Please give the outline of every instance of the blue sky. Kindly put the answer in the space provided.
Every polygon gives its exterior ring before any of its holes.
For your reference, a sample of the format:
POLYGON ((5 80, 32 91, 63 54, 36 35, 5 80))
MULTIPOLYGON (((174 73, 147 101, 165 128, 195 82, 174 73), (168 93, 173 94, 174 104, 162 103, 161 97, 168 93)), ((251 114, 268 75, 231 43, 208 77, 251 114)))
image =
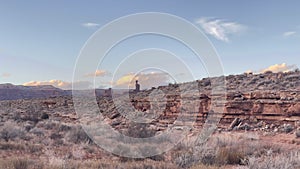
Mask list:
MULTIPOLYGON (((158 1, 60 1, 40 1, 36 0, 22 1, 13 1, 2 1, 0 7, 0 83, 29 84, 35 85, 40 84, 52 84, 64 88, 68 88, 72 80, 74 65, 81 48, 92 34, 104 25, 117 18, 131 14, 145 12, 160 12, 172 14, 183 18, 194 24, 202 30, 215 47, 222 62, 225 74, 238 74, 250 70, 258 72, 272 65, 282 70, 291 68, 300 67, 300 13, 299 8, 300 2, 296 0, 284 1, 269 0, 261 1, 241 1, 237 0, 219 1, 210 0, 204 1, 178 1, 174 0, 158 1)), ((184 53, 176 43, 150 37, 127 42, 127 47, 123 47, 127 52, 149 47, 156 47, 165 48, 180 55, 190 55, 189 51, 184 53), (135 45, 134 49, 129 47, 135 45)), ((114 70, 109 63, 119 62, 111 58, 103 68, 103 73, 99 76, 111 74, 114 70)), ((100 87, 106 87, 111 83, 108 76, 98 81, 100 87)), ((86 78, 80 83, 87 86, 93 79, 86 78)), ((124 72, 125 77, 134 72, 124 72)), ((197 68, 193 61, 186 61, 197 68)), ((200 73, 197 78, 206 76, 200 73)), ((203 71, 203 67, 199 66, 199 71, 203 71)), ((113 58, 112 53, 109 57, 113 58)))

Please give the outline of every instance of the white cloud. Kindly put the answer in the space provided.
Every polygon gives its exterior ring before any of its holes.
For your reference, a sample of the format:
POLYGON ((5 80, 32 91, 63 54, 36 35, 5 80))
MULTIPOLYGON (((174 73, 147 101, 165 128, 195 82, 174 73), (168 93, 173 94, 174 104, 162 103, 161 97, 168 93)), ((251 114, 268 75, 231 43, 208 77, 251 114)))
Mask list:
POLYGON ((273 73, 282 72, 287 72, 295 70, 298 67, 295 65, 288 65, 285 63, 281 63, 283 64, 278 64, 272 65, 267 68, 263 69, 260 71, 258 72, 263 73, 267 71, 272 71, 273 73))
POLYGON ((27 86, 36 86, 47 85, 51 85, 58 88, 65 89, 72 89, 72 84, 77 88, 75 89, 87 89, 91 88, 91 82, 87 81, 79 81, 72 83, 72 82, 68 82, 60 80, 51 80, 49 81, 33 81, 27 82, 22 85, 27 86))
POLYGON ((11 74, 9 73, 2 73, 0 76, 0 77, 7 78, 11 76, 11 74))
POLYGON ((283 35, 285 37, 289 37, 295 35, 297 33, 294 31, 290 31, 288 32, 284 32, 283 35))
POLYGON ((152 73, 141 73, 137 75, 130 73, 123 76, 113 83, 113 87, 114 86, 117 88, 134 88, 135 86, 135 81, 138 80, 140 85, 142 86, 140 87, 144 89, 154 87, 165 85, 166 85, 171 82, 171 80, 167 73, 150 72, 152 73))
POLYGON ((275 64, 263 69, 259 70, 260 71, 255 71, 249 70, 244 73, 252 73, 250 72, 259 73, 264 73, 268 71, 270 71, 274 73, 283 72, 288 72, 293 71, 298 68, 297 67, 296 65, 288 65, 285 63, 281 63, 283 64, 275 64))
POLYGON ((196 20, 196 23, 199 24, 206 34, 208 34, 214 37, 219 40, 227 42, 229 41, 229 36, 231 35, 240 33, 246 29, 246 26, 240 24, 235 22, 230 22, 220 19, 218 19, 212 18, 203 17, 196 20))
POLYGON ((99 26, 99 24, 90 22, 86 22, 88 23, 84 23, 81 25, 87 28, 94 28, 99 26))
POLYGON ((92 77, 105 76, 109 74, 106 70, 97 70, 93 73, 89 73, 84 76, 86 77, 92 77))

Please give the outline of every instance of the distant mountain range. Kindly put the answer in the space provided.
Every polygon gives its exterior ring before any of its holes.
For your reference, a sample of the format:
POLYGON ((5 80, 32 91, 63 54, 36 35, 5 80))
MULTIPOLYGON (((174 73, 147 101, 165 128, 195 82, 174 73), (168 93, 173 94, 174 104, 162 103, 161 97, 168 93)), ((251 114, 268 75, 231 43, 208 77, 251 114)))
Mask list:
MULTIPOLYGON (((72 90, 62 90, 64 89, 57 88, 51 85, 30 86, 16 85, 14 85, 10 83, 5 83, 7 84, 0 84, 0 101, 3 100, 10 100, 27 99, 46 98, 62 96, 71 96, 72 94, 72 90)), ((91 94, 95 92, 97 97, 101 96, 110 95, 111 90, 110 92, 108 89, 92 89, 88 90, 79 90, 78 89, 77 94, 91 94)), ((125 92, 125 90, 114 90, 114 94, 115 92, 116 94, 125 92)))
POLYGON ((9 100, 24 99, 43 98, 59 96, 71 95, 71 91, 68 91, 60 89, 50 85, 35 86, 31 86, 15 85, 8 83, 4 84, 0 84, 0 100, 9 100))

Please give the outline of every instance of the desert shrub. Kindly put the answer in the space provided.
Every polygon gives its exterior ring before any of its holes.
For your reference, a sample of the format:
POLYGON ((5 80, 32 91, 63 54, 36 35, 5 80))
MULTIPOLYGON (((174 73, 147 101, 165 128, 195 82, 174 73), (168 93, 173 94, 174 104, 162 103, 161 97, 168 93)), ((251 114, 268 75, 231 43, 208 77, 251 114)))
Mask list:
POLYGON ((241 164, 242 161, 245 157, 246 159, 245 153, 238 148, 236 147, 222 147, 218 149, 216 156, 216 163, 220 165, 233 164, 241 164))
MULTIPOLYGON (((155 136, 156 131, 150 128, 148 124, 141 123, 137 123, 131 122, 128 127, 124 134, 130 137, 137 138, 146 138, 155 136)), ((150 157, 148 157, 148 154, 152 154, 159 151, 156 146, 146 145, 144 147, 136 151, 141 154, 140 155, 156 161, 160 161, 164 160, 164 155, 157 155, 150 157)), ((116 147, 116 151, 132 151, 125 147, 116 147)), ((122 161, 132 160, 125 157, 126 158, 121 158, 124 160, 122 161)), ((167 141, 166 139, 162 138, 162 140, 158 140, 158 142, 163 141, 167 141)), ((138 140, 135 141, 137 142, 135 143, 140 144, 140 141, 138 140)), ((130 140, 133 142, 136 140, 132 140, 130 140)), ((142 160, 140 159, 135 159, 138 160, 142 160)), ((127 141, 125 140, 124 140, 125 142, 127 141)), ((124 138, 119 138, 122 139, 124 138)))
POLYGON ((17 122, 21 121, 22 120, 21 117, 21 113, 19 112, 15 112, 13 115, 12 119, 17 122))
MULTIPOLYGON (((152 161, 153 160, 137 161, 127 162, 125 163, 118 161, 104 159, 98 160, 85 160, 81 161, 73 160, 69 160, 58 158, 51 158, 46 161, 42 159, 36 160, 30 160, 22 158, 17 158, 8 160, 0 159, 0 168, 3 169, 177 169, 177 167, 173 164, 161 161, 160 162, 152 161)), ((214 168, 207 168, 210 169, 216 169, 214 168)))
POLYGON ((161 162, 157 162, 148 160, 142 161, 136 161, 126 162, 126 163, 109 160, 90 160, 82 162, 75 161, 71 160, 73 161, 68 161, 68 165, 64 165, 63 168, 68 169, 115 169, 176 169, 177 167, 169 163, 161 162))
POLYGON ((30 121, 26 121, 26 124, 25 122, 24 127, 27 132, 31 130, 33 127, 34 129, 35 124, 34 123, 30 121))
POLYGON ((26 159, 14 159, 10 161, 12 162, 11 163, 14 169, 25 169, 29 168, 29 164, 30 162, 26 159))
POLYGON ((74 128, 71 128, 71 126, 69 126, 63 123, 58 122, 58 121, 49 120, 47 121, 40 121, 36 126, 36 127, 41 128, 43 128, 47 130, 53 130, 57 132, 63 132, 68 131, 74 128))
POLYGON ((34 127, 36 128, 31 129, 30 132, 31 133, 35 134, 37 136, 44 136, 44 131, 40 128, 34 127))
POLYGON ((26 113, 19 117, 20 119, 17 120, 27 121, 31 121, 36 124, 37 123, 38 123, 40 119, 39 120, 40 114, 40 113, 36 111, 32 111, 28 112, 24 112, 26 113))
POLYGON ((221 167, 209 165, 200 164, 198 164, 193 166, 189 169, 218 169, 221 167))
POLYGON ((140 154, 141 152, 141 156, 146 157, 153 160, 157 161, 161 161, 164 160, 164 155, 162 154, 158 154, 159 152, 159 151, 156 145, 151 145, 151 144, 149 145, 145 144, 141 149, 139 149, 140 154), (153 155, 155 156, 148 157, 149 153, 152 154, 157 154, 159 155, 153 155))
POLYGON ((15 138, 19 138, 24 139, 25 137, 25 130, 20 127, 16 124, 11 122, 6 122, 2 128, 0 132, 0 138, 4 139, 5 141, 14 140, 15 138))
POLYGON ((59 124, 58 128, 58 132, 68 131, 71 130, 71 127, 67 125, 63 124, 59 124))
POLYGON ((41 115, 41 119, 49 119, 49 115, 46 113, 42 113, 41 115))
POLYGON ((53 121, 45 121, 47 122, 42 122, 37 125, 37 127, 43 128, 47 130, 51 130, 56 128, 57 127, 57 123, 53 121))
POLYGON ((198 164, 203 165, 211 166, 234 165, 244 165, 249 156, 253 156, 258 157, 264 156, 270 152, 276 153, 277 154, 281 152, 281 149, 273 146, 259 143, 259 140, 254 136, 245 134, 247 135, 242 135, 233 137, 230 135, 220 135, 211 137, 206 143, 202 144, 189 144, 194 147, 180 146, 181 149, 175 149, 175 156, 173 156, 174 161, 179 167, 183 168, 187 168, 198 164))
POLYGON ((268 156, 256 157, 249 157, 247 164, 247 167, 250 169, 271 169, 269 168, 276 169, 293 169, 300 168, 300 153, 298 152, 289 152, 291 153, 287 153, 275 154, 277 155, 272 154, 268 156))
POLYGON ((211 165, 216 163, 216 151, 217 147, 212 146, 216 146, 216 142, 209 141, 204 144, 200 144, 191 148, 190 145, 193 145, 193 141, 189 140, 184 140, 184 141, 180 143, 176 146, 173 158, 175 159, 175 163, 178 167, 183 168, 188 168, 192 166, 203 165, 211 165))
POLYGON ((164 161, 165 159, 164 155, 162 154, 158 155, 157 155, 149 157, 149 159, 156 161, 164 161))
POLYGON ((81 143, 86 143, 84 142, 92 143, 92 140, 90 138, 82 128, 82 127, 78 125, 78 126, 71 127, 73 128, 68 132, 66 136, 66 140, 76 144, 81 143))
POLYGON ((128 154, 131 152, 133 152, 138 154, 142 157, 140 158, 134 158, 122 156, 119 156, 120 161, 123 162, 129 162, 140 161, 144 161, 150 159, 154 161, 162 161, 165 159, 164 154, 158 154, 153 156, 149 156, 149 154, 153 154, 156 151, 158 151, 156 146, 150 145, 144 145, 144 147, 140 148, 132 148, 125 145, 117 145, 113 151, 113 152, 117 154, 128 154), (142 158, 143 157, 145 158, 142 158))
POLYGON ((33 144, 26 144, 25 147, 26 152, 28 152, 32 154, 33 153, 41 152, 43 148, 41 145, 33 144))
POLYGON ((295 132, 295 134, 296 138, 300 138, 300 128, 298 128, 295 132))
POLYGON ((25 144, 23 143, 7 142, 0 142, 0 150, 16 150, 24 152, 33 153, 39 152, 42 151, 42 147, 41 145, 26 143, 25 144))
POLYGON ((62 137, 62 135, 58 133, 52 133, 50 136, 51 139, 54 140, 61 139, 62 137))
POLYGON ((0 142, 0 150, 25 150, 25 146, 23 144, 19 144, 12 142, 0 142))
POLYGON ((64 141, 61 139, 55 139, 51 145, 54 146, 60 146, 64 145, 64 141))
POLYGON ((181 152, 181 154, 177 157, 175 159, 175 163, 178 167, 183 168, 188 168, 196 164, 197 163, 199 163, 199 158, 192 152, 181 152))
POLYGON ((24 120, 28 121, 27 120, 36 122, 37 123, 40 119, 40 118, 43 113, 42 110, 43 112, 43 108, 41 104, 35 103, 31 103, 33 104, 28 104, 28 107, 26 109, 27 111, 26 112, 23 120, 24 120))
POLYGON ((149 128, 149 124, 141 123, 137 123, 131 122, 133 123, 130 123, 128 128, 125 134, 130 137, 140 138, 144 138, 153 137, 155 135, 156 131, 152 130, 149 128))
MULTIPOLYGON (((13 158, 11 159, 0 159, 0 168, 3 169, 44 169, 48 168, 44 166, 43 162, 39 161, 32 160, 25 158, 13 158)), ((49 169, 53 169, 55 168, 50 168, 49 166, 49 169)))

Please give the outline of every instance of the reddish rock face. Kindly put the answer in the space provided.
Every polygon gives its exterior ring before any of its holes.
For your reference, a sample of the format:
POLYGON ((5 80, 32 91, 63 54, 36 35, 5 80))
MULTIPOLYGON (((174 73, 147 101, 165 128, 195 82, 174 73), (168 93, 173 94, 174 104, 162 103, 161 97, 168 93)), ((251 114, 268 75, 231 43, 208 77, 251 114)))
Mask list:
POLYGON ((263 106, 263 110, 262 115, 271 115, 278 116, 276 115, 280 116, 283 115, 284 117, 285 113, 282 110, 281 106, 277 104, 273 103, 269 103, 271 104, 264 104, 263 106))
POLYGON ((263 108, 264 108, 262 104, 260 103, 254 103, 252 110, 252 113, 253 115, 257 114, 261 114, 263 112, 263 108))
MULTIPOLYGON (((190 105, 191 102, 187 101, 182 101, 180 93, 180 83, 176 86, 171 86, 173 85, 157 87, 166 94, 167 103, 161 117, 157 121, 165 124, 168 119, 172 122, 181 113, 187 113, 188 116, 193 116, 186 112, 184 108, 191 107, 190 111, 195 109, 194 115, 197 114, 196 126, 201 126, 206 119, 210 112, 222 116, 221 123, 231 123, 236 118, 243 120, 254 121, 256 122, 260 120, 267 121, 292 122, 300 119, 300 92, 299 88, 300 82, 300 72, 278 73, 270 73, 255 75, 244 75, 228 76, 225 78, 227 83, 226 90, 226 101, 223 111, 220 109, 212 111, 212 98, 211 91, 212 91, 210 79, 206 78, 202 80, 198 80, 199 94, 197 98, 187 98, 196 102, 196 105, 190 105)), ((152 109, 146 105, 150 103, 144 100, 151 91, 142 91, 132 97, 139 103, 134 105, 136 109, 141 109, 141 107, 152 109)), ((218 81, 218 77, 216 78, 212 78, 212 80, 218 81)))
MULTIPOLYGON (((246 93, 238 92, 234 93, 234 92, 229 93, 226 98, 227 98, 223 112, 214 112, 214 114, 218 114, 222 116, 221 123, 225 123, 229 124, 236 118, 250 122, 257 122, 257 120, 262 120, 268 122, 277 121, 282 122, 292 122, 300 120, 300 111, 299 92, 291 91, 255 91, 251 92, 244 92, 246 93), (292 96, 297 96, 292 99, 286 99, 292 96)), ((200 93, 200 97, 195 100, 198 103, 195 105, 188 105, 193 103, 188 101, 183 102, 175 96, 168 97, 168 101, 165 108, 164 113, 165 114, 158 119, 158 122, 164 124, 168 122, 166 121, 172 122, 178 117, 180 113, 187 113, 187 116, 192 116, 197 113, 196 123, 195 126, 202 126, 211 110, 211 95, 206 93, 200 93), (198 110, 194 109, 199 112, 189 113, 188 114, 182 106, 183 104, 187 107, 194 107, 199 106, 198 110)), ((145 107, 148 102, 144 101, 145 102, 140 102, 139 106, 136 106, 137 110, 140 107, 145 107)), ((139 96, 135 96, 135 100, 142 100, 139 96)))
POLYGON ((298 101, 297 103, 293 104, 288 108, 287 113, 289 116, 300 116, 300 104, 298 101))

